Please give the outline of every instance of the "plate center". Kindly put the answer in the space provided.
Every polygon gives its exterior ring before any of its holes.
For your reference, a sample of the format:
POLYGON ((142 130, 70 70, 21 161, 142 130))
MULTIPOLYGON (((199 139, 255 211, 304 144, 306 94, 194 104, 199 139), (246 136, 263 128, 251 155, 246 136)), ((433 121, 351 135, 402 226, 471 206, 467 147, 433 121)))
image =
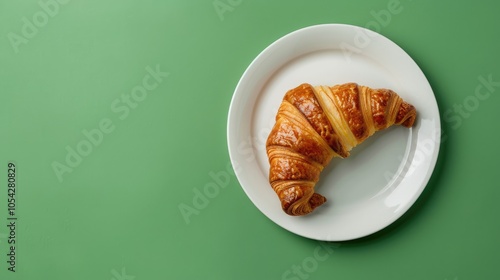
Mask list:
POLYGON ((326 196, 335 208, 346 207, 366 202, 366 200, 372 199, 395 186, 397 177, 401 176, 407 160, 406 154, 408 149, 410 134, 409 128, 394 126, 382 131, 379 131, 353 149, 350 156, 344 159, 338 158, 334 158, 330 164, 323 170, 321 178, 317 185, 316 191, 326 196))

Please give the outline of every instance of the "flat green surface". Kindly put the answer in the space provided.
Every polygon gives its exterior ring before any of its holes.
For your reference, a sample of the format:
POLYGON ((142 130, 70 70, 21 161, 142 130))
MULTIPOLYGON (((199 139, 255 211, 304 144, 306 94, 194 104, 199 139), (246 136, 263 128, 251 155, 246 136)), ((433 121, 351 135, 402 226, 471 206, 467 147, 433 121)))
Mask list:
POLYGON ((498 163, 498 128, 500 93, 500 26, 498 1, 478 1, 474 2, 401 0, 329 1, 263 1, 237 0, 197 1, 76 1, 23 1, 5 0, 0 2, 0 207, 0 279, 112 279, 116 280, 177 279, 499 279, 500 241, 498 163), (231 171, 226 144, 227 113, 233 91, 244 70, 259 52, 281 36, 300 28, 321 23, 344 23, 372 27, 404 48, 421 67, 433 87, 442 115, 442 128, 447 138, 442 144, 436 169, 424 193, 410 211, 389 228, 364 239, 341 243, 322 243, 297 236, 280 228, 264 216, 248 199, 231 171), (16 164, 16 272, 8 271, 9 238, 7 200, 7 165, 10 161, 16 164), (214 181, 214 172, 227 184, 185 221, 179 209, 183 205, 193 206, 196 193, 214 181), (481 101, 474 95, 481 77, 493 80, 490 94, 481 101), (79 150, 86 155, 78 157, 72 153, 79 150))

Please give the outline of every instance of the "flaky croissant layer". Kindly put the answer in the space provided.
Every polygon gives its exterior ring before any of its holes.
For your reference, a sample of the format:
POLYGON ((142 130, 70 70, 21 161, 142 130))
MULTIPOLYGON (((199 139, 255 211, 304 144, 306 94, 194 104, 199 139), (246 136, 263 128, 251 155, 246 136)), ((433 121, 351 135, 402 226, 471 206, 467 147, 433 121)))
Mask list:
POLYGON ((404 101, 394 91, 387 89, 374 89, 354 83, 349 83, 333 86, 318 86, 314 87, 306 83, 288 91, 285 95, 276 115, 276 122, 266 142, 266 148, 269 159, 270 169, 269 180, 272 187, 279 197, 283 209, 287 214, 295 216, 304 215, 311 212, 317 207, 326 202, 326 198, 319 194, 315 193, 314 188, 319 179, 321 172, 334 157, 348 158, 350 150, 362 142, 377 131, 387 128, 393 125, 413 126, 416 116, 416 109, 410 104, 404 101))

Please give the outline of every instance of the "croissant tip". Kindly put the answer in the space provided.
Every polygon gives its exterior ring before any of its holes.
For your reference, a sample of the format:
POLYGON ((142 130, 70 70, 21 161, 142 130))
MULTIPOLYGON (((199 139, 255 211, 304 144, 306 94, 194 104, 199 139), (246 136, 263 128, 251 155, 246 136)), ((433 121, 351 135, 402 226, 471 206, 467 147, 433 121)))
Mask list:
POLYGON ((413 108, 412 112, 411 112, 407 114, 407 118, 402 121, 401 124, 401 125, 405 127, 410 128, 415 125, 416 119, 416 111, 413 107, 412 110, 413 108))
POLYGON ((398 117, 400 120, 396 119, 396 123, 408 128, 412 127, 415 123, 417 114, 416 109, 414 106, 404 101, 401 105, 400 110, 398 117))
POLYGON ((325 203, 327 200, 325 197, 317 193, 313 193, 311 197, 307 202, 303 203, 298 202, 293 204, 288 207, 283 209, 288 215, 293 216, 303 216, 308 214, 312 212, 319 206, 325 203), (299 204, 300 205, 295 205, 295 204, 299 204))

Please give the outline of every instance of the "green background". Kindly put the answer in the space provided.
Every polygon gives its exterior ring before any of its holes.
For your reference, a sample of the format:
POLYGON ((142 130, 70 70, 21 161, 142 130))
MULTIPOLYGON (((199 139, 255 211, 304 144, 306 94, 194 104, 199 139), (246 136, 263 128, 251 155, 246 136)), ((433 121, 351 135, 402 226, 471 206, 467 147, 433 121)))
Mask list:
POLYGON ((500 241, 500 187, 498 183, 498 110, 500 87, 496 85, 487 99, 474 104, 474 93, 481 76, 500 82, 499 1, 481 1, 462 3, 454 1, 381 0, 349 1, 259 1, 241 0, 199 1, 123 1, 74 0, 50 6, 51 17, 37 1, 0 1, 0 171, 0 279, 128 279, 401 279, 499 279, 500 241), (196 193, 215 181, 209 174, 230 174, 226 137, 227 112, 234 88, 249 63, 267 46, 280 37, 299 28, 322 23, 343 23, 365 26, 371 22, 379 23, 379 32, 397 43, 415 59, 431 83, 442 115, 442 127, 447 139, 443 141, 435 171, 425 191, 413 207, 397 222, 378 233, 360 240, 338 243, 322 243, 300 237, 282 229, 266 218, 248 199, 234 176, 186 222, 178 208, 183 205, 192 206, 196 193), (10 160, 17 164, 17 264, 15 273, 7 271, 7 164, 10 160), (99 144, 59 181, 53 166, 54 161, 64 164, 68 146, 73 149, 86 139, 82 131, 97 129, 102 119, 108 119, 115 130, 104 134, 99 144), (125 116, 112 110, 112 104, 123 106, 122 95, 127 95, 148 76, 147 66, 170 74, 125 116), (464 113, 454 112, 465 103, 475 108, 464 113), (398 12, 387 14, 392 4, 398 6, 398 12), (23 18, 38 25, 30 30, 23 18), (296 267, 301 267, 301 274, 293 274, 296 267))

